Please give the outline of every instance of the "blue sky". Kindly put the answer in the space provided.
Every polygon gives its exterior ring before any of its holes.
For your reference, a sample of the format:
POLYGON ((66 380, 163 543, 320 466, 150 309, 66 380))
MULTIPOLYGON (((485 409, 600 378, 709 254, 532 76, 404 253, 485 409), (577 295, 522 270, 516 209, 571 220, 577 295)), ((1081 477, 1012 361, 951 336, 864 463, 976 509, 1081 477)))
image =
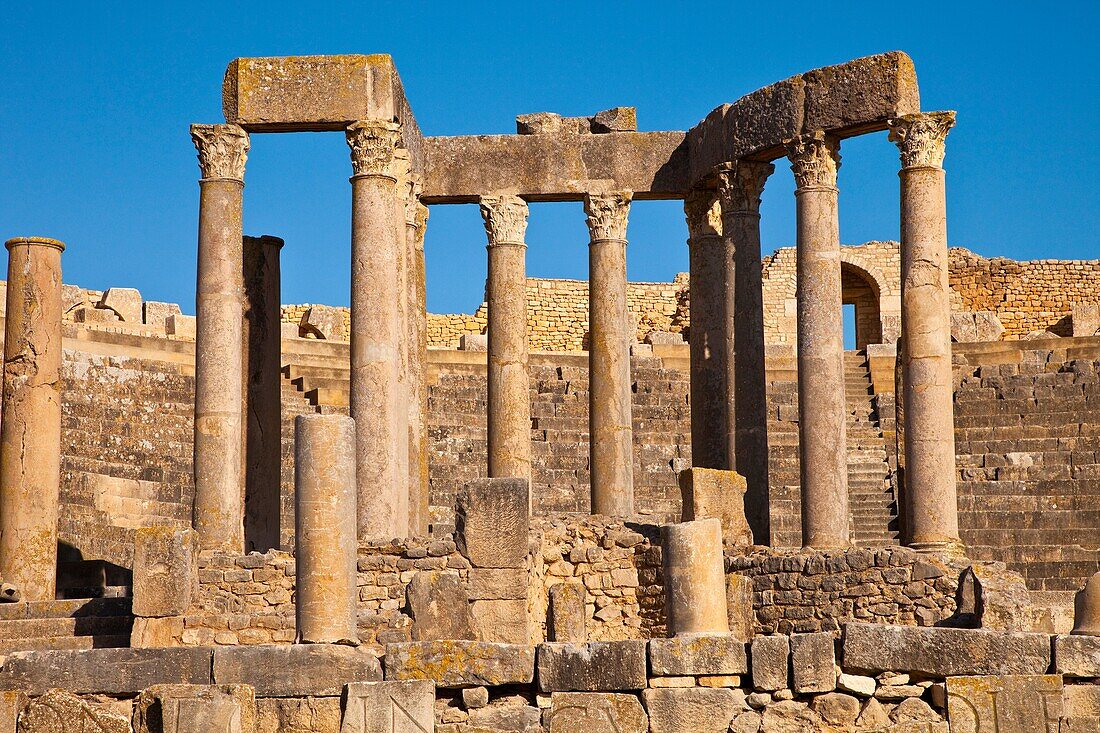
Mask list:
MULTIPOLYGON (((1095 75, 1100 2, 1057 3, 785 3, 689 3, 348 3, 9 4, 2 12, 0 151, 0 235, 49 235, 67 241, 65 280, 88 287, 134 286, 150 299, 176 301, 193 313, 198 169, 188 132, 189 122, 220 122, 220 84, 226 64, 236 56, 385 52, 393 55, 423 132, 434 135, 514 132, 514 115, 541 110, 579 116, 617 105, 635 105, 642 130, 687 129, 714 107, 767 84, 809 69, 887 50, 904 49, 915 59, 925 110, 956 109, 960 115, 947 154, 950 242, 985 254, 1024 258, 1098 258, 1097 127, 1100 93, 1095 75)), ((347 303, 350 161, 342 134, 255 135, 246 176, 245 233, 283 236, 283 302, 347 303)), ((845 142, 840 176, 842 240, 847 243, 898 237, 897 153, 882 133, 845 142)), ((481 299, 485 277, 484 232, 475 206, 433 207, 427 241, 429 308, 435 312, 471 311, 481 299)), ((635 204, 630 223, 629 275, 632 280, 666 280, 688 266, 681 206, 673 201, 635 204)), ((580 204, 532 205, 527 269, 532 276, 586 278, 587 238, 580 204)), ((793 243, 793 180, 781 161, 764 194, 762 234, 765 251, 793 243)))

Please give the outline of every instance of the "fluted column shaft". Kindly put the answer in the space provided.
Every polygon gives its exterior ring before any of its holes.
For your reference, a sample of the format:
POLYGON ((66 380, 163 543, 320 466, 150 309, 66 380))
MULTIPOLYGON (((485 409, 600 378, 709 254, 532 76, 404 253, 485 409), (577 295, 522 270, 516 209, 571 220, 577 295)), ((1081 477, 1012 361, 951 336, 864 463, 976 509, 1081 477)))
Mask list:
POLYGON ((408 439, 405 406, 401 399, 401 301, 405 296, 399 285, 400 258, 405 245, 404 216, 399 213, 397 179, 392 165, 400 128, 392 122, 360 120, 346 129, 353 165, 352 187, 351 360, 350 412, 356 427, 357 526, 359 538, 400 537, 408 535, 408 439))
POLYGON ((23 601, 54 600, 56 584, 57 536, 59 495, 61 426, 62 290, 61 255, 66 246, 57 240, 24 236, 6 242, 9 253, 6 298, 2 420, 0 424, 0 579, 17 587, 23 601))
POLYGON ((725 277, 732 283, 731 304, 726 314, 726 328, 732 335, 726 361, 726 379, 727 401, 732 412, 732 439, 729 444, 730 468, 745 477, 747 485, 745 500, 746 516, 757 544, 770 544, 770 508, 766 381, 760 230, 760 198, 766 181, 775 168, 769 163, 739 161, 721 167, 717 173, 721 207, 725 265, 731 270, 725 277))
POLYGON ((191 135, 196 146, 201 167, 197 286, 196 291, 196 347, 193 523, 200 548, 241 552, 244 548, 243 514, 244 488, 242 479, 244 434, 243 405, 244 364, 242 200, 244 167, 249 147, 249 136, 237 125, 191 125, 191 135))
POLYGON ((627 192, 587 195, 584 202, 590 234, 589 311, 589 410, 591 505, 592 513, 616 516, 633 515, 632 397, 629 347, 634 340, 627 305, 626 230, 631 194, 627 192))
POLYGON ((802 532, 803 546, 823 549, 850 545, 846 453, 846 426, 840 250, 836 173, 839 166, 839 142, 817 131, 788 141, 788 154, 796 180, 797 254, 797 344, 802 532))
POLYGON ((429 497, 429 462, 427 432, 427 335, 426 280, 424 249, 424 227, 427 217, 427 208, 419 203, 420 183, 413 177, 409 183, 405 205, 407 282, 406 291, 408 300, 406 328, 406 340, 409 368, 406 406, 409 414, 409 533, 415 536, 427 536, 430 522, 429 497))
POLYGON ((890 122, 890 138, 899 145, 901 157, 901 212, 902 346, 900 350, 905 409, 904 417, 905 483, 903 501, 909 545, 921 549, 951 549, 960 546, 956 489, 949 272, 946 218, 945 175, 942 167, 946 135, 955 122, 953 111, 907 115, 890 122))
POLYGON ((481 197, 480 206, 488 239, 488 269, 487 290, 488 312, 488 475, 493 478, 502 477, 530 479, 531 429, 527 335, 527 315, 524 235, 528 216, 528 205, 517 196, 481 197))

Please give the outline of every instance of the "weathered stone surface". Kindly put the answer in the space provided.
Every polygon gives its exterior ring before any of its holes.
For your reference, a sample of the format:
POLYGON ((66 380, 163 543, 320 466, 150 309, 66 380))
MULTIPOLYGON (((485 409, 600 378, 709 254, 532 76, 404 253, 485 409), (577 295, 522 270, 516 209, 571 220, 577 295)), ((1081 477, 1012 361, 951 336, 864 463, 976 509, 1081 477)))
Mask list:
POLYGON ((386 647, 385 668, 387 679, 401 680, 432 679, 439 687, 463 687, 481 685, 527 684, 534 680, 535 648, 529 646, 453 640, 414 642, 391 644, 386 647))
POLYGON ((736 547, 752 546, 753 538, 745 513, 744 498, 747 487, 746 479, 736 472, 702 468, 691 468, 680 473, 679 480, 683 503, 682 522, 715 517, 721 521, 723 541, 726 545, 736 547))
POLYGON ((861 710, 861 706, 858 699, 850 695, 834 692, 815 697, 811 702, 811 709, 815 712, 827 723, 839 726, 853 726, 861 710))
POLYGON ((821 721, 818 715, 811 710, 806 703, 792 700, 784 700, 768 706, 764 709, 761 729, 761 733, 808 733, 821 731, 821 721))
POLYGON ((145 301, 143 304, 143 321, 145 325, 158 329, 165 329, 167 318, 172 315, 180 314, 181 310, 179 304, 154 301, 145 301))
POLYGON ((756 636, 751 643, 751 670, 753 686, 759 690, 773 691, 787 688, 789 684, 788 673, 790 654, 790 637, 783 635, 770 635, 768 636, 756 636))
POLYGON ((649 655, 652 674, 668 676, 689 675, 740 675, 748 672, 748 659, 744 642, 730 635, 701 635, 649 639, 649 655))
POLYGON ((641 689, 646 686, 646 642, 642 640, 627 640, 604 642, 590 642, 586 644, 575 644, 551 642, 540 644, 538 648, 538 676, 539 688, 545 692, 588 691, 615 691, 641 689))
POLYGON ((341 721, 341 699, 337 697, 303 697, 301 698, 264 698, 257 701, 257 720, 256 733, 339 733, 341 721))
POLYGON ((597 134, 611 132, 632 132, 637 131, 637 124, 636 107, 621 106, 598 112, 591 119, 591 131, 597 134))
POLYGON ((984 629, 1022 631, 1053 631, 1049 628, 1039 628, 1043 625, 1021 575, 1009 570, 999 563, 972 565, 965 570, 960 580, 957 605, 959 614, 972 614, 979 627, 984 629))
POLYGON ((1053 653, 1055 673, 1076 677, 1100 677, 1100 636, 1082 635, 1059 635, 1054 638, 1053 653))
POLYGON ((1056 675, 1020 675, 1016 676, 960 676, 947 678, 947 707, 952 733, 1033 733, 1057 729, 1058 721, 1062 714, 1062 679, 1056 675))
POLYGON ((457 501, 455 538, 460 550, 476 568, 525 568, 528 546, 528 530, 530 514, 528 481, 516 478, 492 478, 469 481, 457 501))
POLYGON ((700 634, 721 634, 729 632, 726 598, 726 581, 720 522, 717 517, 661 526, 664 585, 668 634, 672 636, 700 634))
POLYGON ((485 352, 488 350, 488 339, 487 334, 479 333, 466 333, 461 336, 459 342, 459 349, 464 351, 485 352))
POLYGON ((413 620, 412 636, 415 641, 427 641, 439 639, 461 639, 472 640, 476 638, 469 609, 469 599, 465 588, 457 576, 451 573, 432 571, 417 574, 406 588, 407 605, 413 620))
POLYGON ((179 683, 192 684, 211 684, 211 648, 148 649, 110 648, 84 650, 63 650, 14 653, 9 657, 0 671, 0 686, 24 691, 31 695, 40 695, 50 688, 60 688, 79 694, 135 695, 147 687, 157 684, 179 683))
POLYGON ((88 702, 64 690, 53 689, 46 692, 29 704, 19 718, 18 733, 83 733, 87 731, 95 731, 99 733, 131 733, 130 718, 88 702))
POLYGON ((651 733, 725 733, 735 715, 743 710, 733 690, 725 689, 687 688, 683 689, 646 689, 643 694, 646 710, 649 716, 651 733))
POLYGON ((136 617, 131 630, 130 643, 131 648, 159 648, 180 646, 184 629, 184 621, 183 616, 152 617, 136 617))
POLYGON ((528 588, 528 575, 525 569, 503 568, 472 568, 469 572, 468 592, 470 600, 511 600, 526 599, 528 588))
POLYGON ((210 685, 155 685, 142 691, 134 703, 134 733, 252 733, 256 726, 256 707, 254 690, 246 685, 230 685, 222 687, 210 685))
POLYGON ((1093 683, 1089 684, 1068 684, 1063 687, 1063 700, 1064 714, 1068 716, 1089 716, 1100 717, 1100 684, 1093 683))
POLYGON ((876 672, 899 671, 941 676, 1011 674, 1044 674, 1050 663, 1050 637, 1044 634, 1004 632, 974 629, 925 628, 850 623, 844 626, 843 647, 843 665, 845 669, 876 672))
POLYGON ((104 293, 96 307, 110 309, 117 313, 120 319, 124 322, 132 324, 141 324, 143 320, 142 296, 138 290, 131 288, 109 288, 104 293))
POLYGON ((1083 635, 1100 636, 1100 571, 1088 578, 1083 588, 1075 594, 1074 603, 1074 622, 1072 634, 1083 635))
POLYGON ((831 631, 807 634, 794 634, 790 638, 793 679, 792 689, 798 694, 814 692, 827 692, 835 689, 836 683, 835 664, 835 638, 831 631))
POLYGON ((470 612, 477 637, 480 641, 526 645, 531 643, 531 633, 528 621, 526 600, 478 600, 471 603, 470 612))
POLYGON ((755 635, 756 618, 753 603, 753 583, 751 578, 734 573, 726 574, 726 590, 727 612, 730 633, 736 638, 744 642, 749 642, 755 635))
POLYGON ((20 691, 7 690, 0 692, 0 731, 7 733, 16 730, 18 718, 28 702, 28 698, 26 694, 20 691))
POLYGON ((542 715, 538 707, 527 704, 523 697, 502 698, 495 700, 488 706, 470 711, 469 722, 470 730, 479 731, 489 731, 505 733, 525 733, 543 730, 540 724, 542 715))
POLYGON ((365 649, 336 645, 257 645, 218 648, 213 651, 213 677, 216 684, 251 684, 259 697, 339 695, 345 683, 356 681, 377 681, 382 679, 382 670, 377 657, 365 649))
POLYGON ((1100 329, 1100 303, 1074 303, 1072 307, 1072 336, 1077 337, 1086 337, 1095 335, 1100 329))
POLYGON ((183 614, 190 608, 192 589, 196 582, 196 564, 193 557, 194 537, 191 530, 171 527, 149 527, 138 529, 135 534, 133 574, 133 612, 135 616, 150 617, 162 617, 183 614))
POLYGON ((461 697, 463 702, 463 706, 468 710, 483 707, 489 703, 489 695, 488 688, 481 686, 475 687, 463 688, 461 691, 461 697))
POLYGON ((339 341, 348 341, 348 335, 344 320, 344 309, 323 305, 313 305, 303 314, 299 323, 299 333, 310 335, 320 339, 339 341))
POLYGON ((196 316, 177 314, 172 314, 167 317, 165 323, 166 334, 177 338, 194 340, 196 333, 196 316))
POLYGON ((550 733, 647 733, 649 729, 649 720, 637 696, 631 694, 588 692, 554 692, 551 696, 551 706, 548 720, 550 733))
POLYGON ((345 695, 345 708, 340 733, 421 733, 434 730, 435 718, 434 714, 435 684, 428 680, 410 680, 406 681, 360 682, 347 684, 345 695))
POLYGON ((874 677, 841 673, 837 679, 837 688, 843 691, 853 693, 865 697, 869 697, 875 694, 877 683, 874 677))
POLYGON ((549 591, 549 602, 548 641, 582 643, 587 642, 586 621, 587 617, 585 587, 579 583, 561 583, 551 587, 549 591))
POLYGON ((977 312, 967 312, 953 313, 951 317, 951 326, 952 340, 961 343, 999 341, 1005 330, 997 314, 991 311, 979 311, 977 312))

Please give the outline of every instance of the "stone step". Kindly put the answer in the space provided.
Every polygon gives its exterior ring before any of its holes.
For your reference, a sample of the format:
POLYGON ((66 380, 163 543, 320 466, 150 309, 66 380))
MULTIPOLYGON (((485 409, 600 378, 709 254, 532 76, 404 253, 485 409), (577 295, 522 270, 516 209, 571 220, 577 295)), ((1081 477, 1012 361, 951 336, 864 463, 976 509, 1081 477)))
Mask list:
POLYGON ((0 604, 0 622, 16 619, 55 619, 60 618, 94 616, 98 617, 129 616, 133 600, 127 597, 107 598, 95 598, 67 599, 0 604))
POLYGON ((83 650, 97 648, 125 648, 130 646, 130 633, 124 634, 96 636, 28 637, 20 639, 0 640, 0 655, 5 655, 20 651, 65 650, 83 650))
POLYGON ((0 641, 9 641, 32 638, 106 636, 128 634, 133 624, 132 616, 98 616, 52 618, 16 619, 0 621, 0 641))

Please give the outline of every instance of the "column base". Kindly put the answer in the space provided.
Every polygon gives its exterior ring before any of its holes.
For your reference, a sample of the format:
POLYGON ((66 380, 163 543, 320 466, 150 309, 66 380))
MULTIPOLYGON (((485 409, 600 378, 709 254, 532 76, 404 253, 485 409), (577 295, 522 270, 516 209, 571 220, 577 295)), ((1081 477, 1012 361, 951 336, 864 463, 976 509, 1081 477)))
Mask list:
POLYGON ((956 540, 954 541, 941 541, 911 542, 906 544, 905 546, 917 552, 924 554, 934 554, 947 556, 951 558, 966 558, 966 546, 960 541, 956 540))

